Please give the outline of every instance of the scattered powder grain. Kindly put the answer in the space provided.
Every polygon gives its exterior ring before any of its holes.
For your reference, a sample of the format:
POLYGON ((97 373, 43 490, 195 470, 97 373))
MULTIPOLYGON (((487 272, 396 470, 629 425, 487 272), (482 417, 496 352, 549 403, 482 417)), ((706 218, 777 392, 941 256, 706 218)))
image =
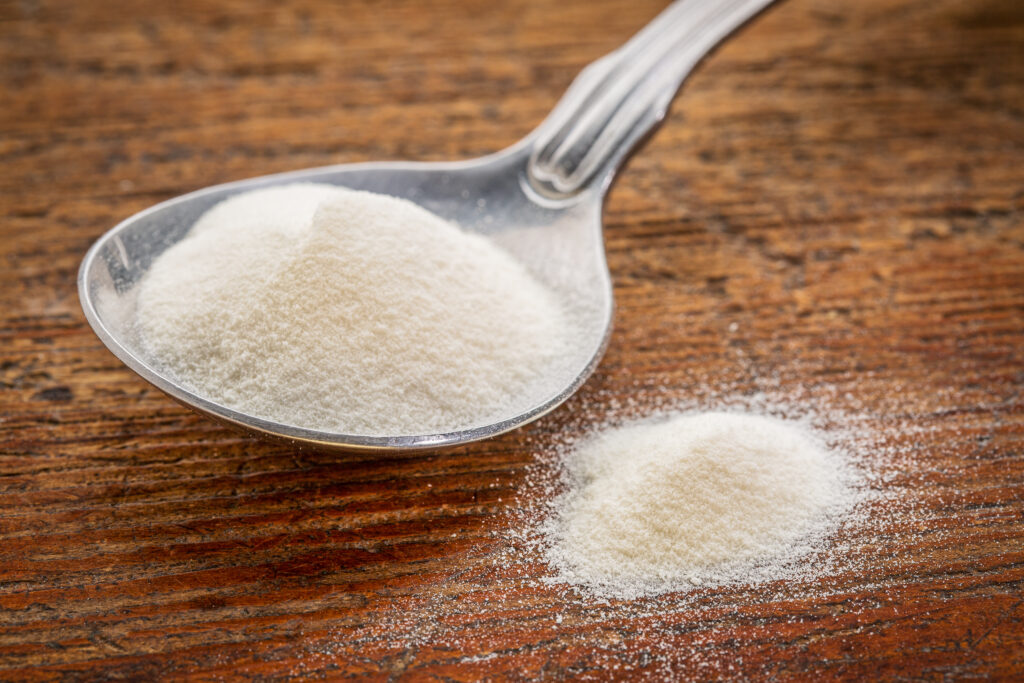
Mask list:
POLYGON ((714 412, 675 416, 659 423, 634 425, 606 431, 584 442, 566 460, 570 490, 555 503, 556 513, 546 526, 548 559, 558 573, 558 579, 610 597, 632 598, 705 585, 754 582, 783 577, 780 566, 809 553, 816 540, 832 528, 837 517, 850 508, 853 495, 849 485, 852 474, 838 455, 831 453, 810 433, 798 424, 756 415, 714 412))
POLYGON ((320 184, 297 184, 239 194, 213 207, 199 219, 187 237, 160 256, 142 283, 137 303, 142 343, 164 369, 201 396, 246 413, 293 426, 357 435, 415 435, 463 429, 512 416, 552 394, 545 380, 563 356, 568 337, 564 316, 547 290, 515 260, 483 237, 467 233, 407 200, 320 184))

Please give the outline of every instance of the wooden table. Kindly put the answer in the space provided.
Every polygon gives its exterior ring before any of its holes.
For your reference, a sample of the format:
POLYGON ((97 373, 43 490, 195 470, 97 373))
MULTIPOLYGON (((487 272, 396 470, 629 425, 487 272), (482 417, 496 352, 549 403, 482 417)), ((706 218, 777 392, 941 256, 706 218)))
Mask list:
POLYGON ((622 175, 607 203, 605 237, 618 307, 614 338, 603 364, 579 395, 549 417, 505 437, 455 450, 388 459, 307 452, 248 439, 189 413, 122 367, 87 328, 74 284, 82 254, 104 230, 147 205, 212 183, 344 161, 461 158, 499 150, 537 125, 582 66, 621 43, 662 8, 663 0, 451 0, 330 3, 320 0, 142 2, 0 1, 0 259, 0 679, 268 679, 346 677, 467 680, 541 677, 1015 679, 1024 674, 1024 4, 1017 1, 789 0, 770 10, 707 61, 686 85, 668 122, 622 175), (551 572, 516 534, 530 522, 516 512, 545 501, 537 480, 557 471, 556 446, 615 413, 646 414, 669 403, 703 404, 761 391, 805 408, 851 415, 886 478, 875 486, 900 506, 877 505, 872 519, 844 539, 845 562, 831 577, 603 605, 541 579, 551 572))

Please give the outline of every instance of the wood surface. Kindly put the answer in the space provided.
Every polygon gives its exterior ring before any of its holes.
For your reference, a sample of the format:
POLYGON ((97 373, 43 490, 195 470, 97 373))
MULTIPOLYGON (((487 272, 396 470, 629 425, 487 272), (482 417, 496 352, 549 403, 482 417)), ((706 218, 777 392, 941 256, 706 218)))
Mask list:
POLYGON ((535 678, 1021 680, 1024 670, 1024 4, 1016 0, 785 0, 759 18, 708 59, 685 85, 667 122, 621 175, 607 201, 605 237, 617 304, 615 332, 605 360, 581 393, 547 418, 507 436, 454 450, 392 458, 310 452, 252 440, 190 413, 124 368, 90 331, 78 304, 75 272, 90 243, 118 221, 156 202, 218 182, 339 162, 390 159, 442 160, 487 154, 514 142, 539 123, 582 66, 620 44, 661 9, 664 0, 196 1, 177 2, 0 0, 0 680, 331 679, 475 680, 535 678), (692 404, 760 391, 808 408, 852 414, 885 475, 875 486, 900 507, 877 506, 872 519, 845 539, 842 570, 822 579, 704 591, 645 601, 600 603, 542 580, 551 571, 516 538, 529 521, 516 511, 541 505, 550 492, 533 483, 557 471, 556 446, 625 407, 638 415, 675 400, 692 404))

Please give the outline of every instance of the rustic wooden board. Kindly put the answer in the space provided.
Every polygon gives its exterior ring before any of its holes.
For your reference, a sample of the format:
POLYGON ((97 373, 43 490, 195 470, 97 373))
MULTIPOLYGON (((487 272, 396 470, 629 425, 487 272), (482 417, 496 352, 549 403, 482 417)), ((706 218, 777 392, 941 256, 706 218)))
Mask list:
POLYGON ((1017 1, 787 0, 761 17, 704 64, 686 86, 669 121, 621 177, 607 203, 606 240, 618 307, 614 340, 598 373, 569 404, 527 429, 469 448, 390 459, 305 452, 246 439, 187 412, 121 366, 89 331, 77 302, 75 272, 88 244, 117 221, 159 200, 217 182, 341 161, 460 158, 491 152, 517 140, 543 117, 580 67, 619 44, 660 10, 662 0, 570 0, 325 2, 317 0, 143 3, 0 0, 0 322, 0 679, 391 677, 463 680, 512 677, 891 678, 1024 678, 1024 5, 1017 1), (875 435, 887 479, 877 486, 917 511, 887 512, 847 539, 849 567, 821 581, 718 590, 652 601, 600 604, 540 580, 549 570, 513 539, 522 521, 511 513, 545 496, 531 481, 556 467, 552 448, 625 404, 642 413, 665 401, 695 402, 761 390, 807 406, 856 414, 862 431, 875 435))

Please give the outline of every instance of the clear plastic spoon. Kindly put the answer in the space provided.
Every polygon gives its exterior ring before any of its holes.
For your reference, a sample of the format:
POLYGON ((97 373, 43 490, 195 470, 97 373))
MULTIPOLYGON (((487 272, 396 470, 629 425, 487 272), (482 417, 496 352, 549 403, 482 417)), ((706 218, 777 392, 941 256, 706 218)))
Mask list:
POLYGON ((586 67, 547 119, 525 139, 496 154, 468 161, 433 163, 388 162, 341 165, 266 176, 207 188, 158 204, 129 218, 103 235, 85 255, 78 277, 79 296, 87 319, 103 343, 131 369, 176 400, 215 419, 253 433, 320 448, 382 451, 439 447, 483 439, 514 429, 547 413, 570 397, 594 370, 607 346, 613 311, 611 285, 602 243, 602 203, 615 172, 639 142, 660 123, 682 81, 709 50, 774 0, 677 0, 619 49, 586 67), (406 198, 467 230, 487 235, 518 259, 572 311, 577 340, 563 376, 551 385, 560 387, 523 412, 505 417, 496 422, 438 434, 370 436, 324 432, 277 423, 238 412, 198 395, 161 372, 159 360, 148 357, 134 326, 137 286, 159 254, 182 239, 202 213, 232 194, 294 182, 327 183, 406 198))

